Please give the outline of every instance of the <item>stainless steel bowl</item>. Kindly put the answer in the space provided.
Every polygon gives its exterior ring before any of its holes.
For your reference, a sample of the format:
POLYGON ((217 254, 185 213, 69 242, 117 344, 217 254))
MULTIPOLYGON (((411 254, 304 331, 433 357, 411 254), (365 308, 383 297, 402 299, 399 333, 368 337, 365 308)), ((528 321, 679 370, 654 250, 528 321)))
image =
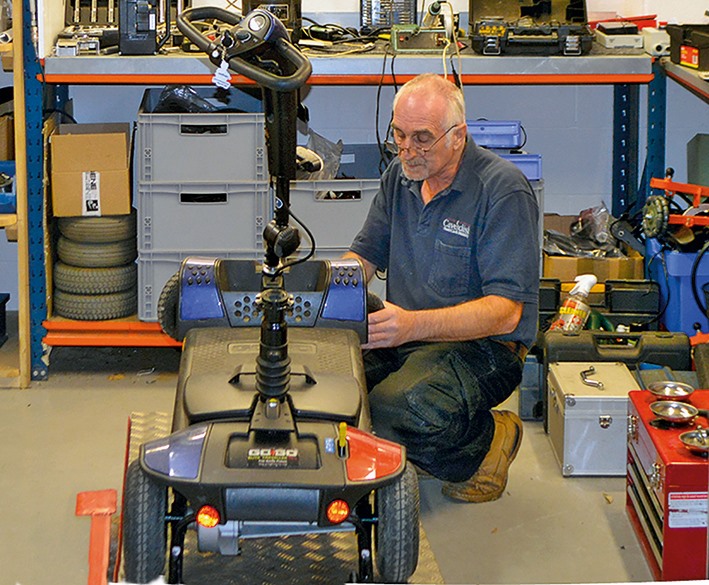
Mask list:
POLYGON ((657 381, 648 385, 648 390, 659 399, 663 400, 680 401, 686 401, 695 389, 689 384, 673 381, 657 381))
POLYGON ((684 432, 679 435, 680 440, 689 451, 695 454, 705 456, 709 455, 709 430, 698 426, 695 430, 684 432))
POLYGON ((699 413, 699 410, 690 404, 678 401, 657 401, 650 404, 650 408, 654 414, 663 420, 677 424, 688 424, 692 422, 699 413))

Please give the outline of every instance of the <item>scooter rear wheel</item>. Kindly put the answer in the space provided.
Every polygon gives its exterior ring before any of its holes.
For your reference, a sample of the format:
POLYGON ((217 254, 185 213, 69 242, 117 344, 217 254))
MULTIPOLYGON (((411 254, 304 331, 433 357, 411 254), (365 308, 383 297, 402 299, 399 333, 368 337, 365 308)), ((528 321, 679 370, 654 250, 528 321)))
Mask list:
POLYGON ((419 495, 417 474, 411 464, 407 463, 405 471, 395 482, 377 490, 375 498, 378 521, 376 526, 374 546, 376 564, 380 577, 387 583, 406 583, 415 570, 418 562, 419 544, 419 495))
POLYGON ((167 490, 153 481, 142 469, 138 461, 134 461, 129 466, 126 479, 126 490, 124 506, 123 547, 125 577, 127 582, 144 584, 152 582, 164 573, 166 557, 166 546, 167 536, 165 519, 167 507, 167 490))

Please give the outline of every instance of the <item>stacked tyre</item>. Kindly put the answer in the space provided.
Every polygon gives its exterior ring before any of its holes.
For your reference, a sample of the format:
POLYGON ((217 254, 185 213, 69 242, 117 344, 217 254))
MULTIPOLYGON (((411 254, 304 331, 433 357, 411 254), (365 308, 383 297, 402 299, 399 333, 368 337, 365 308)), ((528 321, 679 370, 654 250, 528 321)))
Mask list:
POLYGON ((59 236, 56 249, 58 260, 54 266, 54 289, 53 306, 54 314, 76 320, 106 320, 124 317, 137 313, 137 272, 136 213, 134 209, 129 215, 97 217, 58 217, 59 236))

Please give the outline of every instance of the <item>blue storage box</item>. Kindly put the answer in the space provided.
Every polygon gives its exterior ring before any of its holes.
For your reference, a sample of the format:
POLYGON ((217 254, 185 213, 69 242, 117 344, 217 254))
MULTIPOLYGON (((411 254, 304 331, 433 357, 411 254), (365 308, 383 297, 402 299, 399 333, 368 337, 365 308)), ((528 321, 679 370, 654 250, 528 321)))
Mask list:
MULTIPOLYGON (((693 293, 692 268, 698 253, 691 253, 663 250, 657 240, 648 239, 646 246, 646 264, 649 277, 659 284, 661 301, 660 305, 664 310, 661 321, 667 330, 673 332, 682 332, 690 336, 696 335, 695 323, 699 324, 700 330, 705 333, 709 333, 709 320, 698 306, 693 293), (666 268, 666 276, 663 264, 663 257, 666 268)), ((702 305, 707 304, 702 289, 704 284, 709 282, 709 254, 705 254, 697 267, 696 280, 696 290, 702 305)))
POLYGON ((503 152, 498 154, 503 158, 512 162, 524 173, 528 180, 533 181, 541 180, 543 178, 542 171, 542 156, 538 154, 516 153, 511 153, 503 152))
POLYGON ((515 149, 521 147, 524 142, 521 125, 521 122, 517 120, 504 121, 476 120, 467 120, 468 131, 471 135, 478 146, 489 148, 515 149))

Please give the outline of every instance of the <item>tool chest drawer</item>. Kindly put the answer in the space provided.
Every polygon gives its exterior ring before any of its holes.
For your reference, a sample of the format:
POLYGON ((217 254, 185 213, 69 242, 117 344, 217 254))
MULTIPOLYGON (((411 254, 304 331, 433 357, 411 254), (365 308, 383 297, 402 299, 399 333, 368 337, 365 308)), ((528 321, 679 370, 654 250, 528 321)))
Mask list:
MULTIPOLYGON (((656 397, 647 391, 634 391, 629 394, 628 409, 627 469, 626 482, 626 511, 654 577, 659 580, 702 580, 707 578, 707 491, 709 464, 705 457, 691 453, 679 439, 680 434, 695 427, 690 425, 678 426, 657 419, 649 407, 656 397)), ((697 390, 691 394, 691 403, 698 408, 709 409, 709 390, 697 390)))
POLYGON ((625 476, 627 413, 628 392, 638 389, 638 384, 626 365, 622 363, 567 362, 550 364, 547 383, 549 408, 548 429, 552 448, 564 476, 625 476))

